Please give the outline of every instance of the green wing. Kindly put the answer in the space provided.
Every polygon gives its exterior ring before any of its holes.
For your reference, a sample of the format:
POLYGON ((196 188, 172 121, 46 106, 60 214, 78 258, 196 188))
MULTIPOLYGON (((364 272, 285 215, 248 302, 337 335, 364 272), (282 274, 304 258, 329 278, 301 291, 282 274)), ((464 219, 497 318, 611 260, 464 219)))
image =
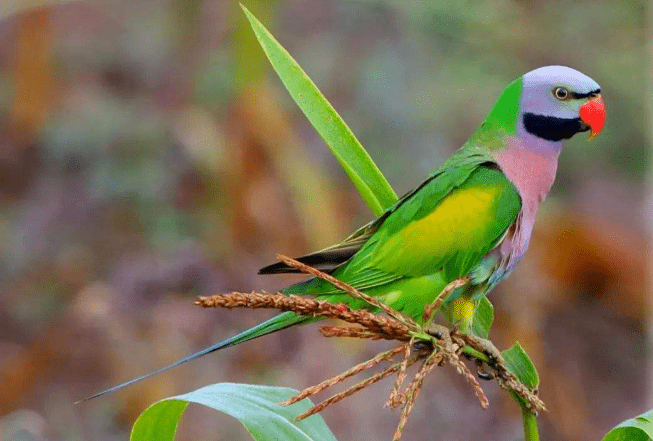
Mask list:
MULTIPOLYGON (((364 233, 356 237, 366 239, 346 262, 335 268, 334 276, 362 290, 378 287, 403 278, 426 276, 443 271, 448 281, 466 274, 493 248, 516 218, 521 206, 521 201, 515 188, 488 158, 482 154, 461 150, 434 173, 421 185, 405 196, 374 222, 361 229, 364 233)), ((314 279, 288 287, 285 291, 291 293, 331 294, 339 292, 327 283, 314 279)))
MULTIPOLYGON (((377 230, 381 223, 383 216, 360 228, 348 237, 342 242, 319 251, 298 257, 294 259, 325 272, 330 273, 332 272, 356 254, 367 241, 377 230)), ((267 266, 259 270, 259 274, 300 273, 298 269, 289 266, 282 262, 278 262, 267 266)))
POLYGON ((461 185, 453 188, 429 210, 420 209, 412 220, 404 219, 399 211, 395 217, 389 217, 375 237, 378 242, 371 250, 370 266, 386 272, 415 278, 445 269, 446 279, 451 280, 466 275, 499 241, 516 218, 521 207, 521 200, 516 190, 501 171, 492 167, 478 166, 461 185))

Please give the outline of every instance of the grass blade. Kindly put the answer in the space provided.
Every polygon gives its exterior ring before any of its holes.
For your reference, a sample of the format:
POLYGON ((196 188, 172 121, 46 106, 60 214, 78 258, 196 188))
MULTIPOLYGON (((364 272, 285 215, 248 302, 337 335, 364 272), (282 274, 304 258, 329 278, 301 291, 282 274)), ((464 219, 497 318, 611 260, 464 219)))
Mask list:
POLYGON ((335 156, 368 205, 377 216, 397 200, 396 194, 369 155, 340 116, 294 59, 253 15, 248 9, 241 5, 260 44, 275 70, 292 97, 335 156))

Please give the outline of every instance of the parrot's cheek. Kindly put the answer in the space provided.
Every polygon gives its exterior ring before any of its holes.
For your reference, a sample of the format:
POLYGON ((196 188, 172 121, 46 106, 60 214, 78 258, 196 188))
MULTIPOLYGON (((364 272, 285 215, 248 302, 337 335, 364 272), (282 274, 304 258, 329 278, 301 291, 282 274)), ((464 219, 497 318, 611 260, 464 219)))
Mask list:
POLYGON ((591 132, 589 139, 592 139, 599 135, 603 128, 605 123, 605 106, 601 96, 599 96, 590 100, 580 108, 580 118, 584 124, 590 127, 591 132))

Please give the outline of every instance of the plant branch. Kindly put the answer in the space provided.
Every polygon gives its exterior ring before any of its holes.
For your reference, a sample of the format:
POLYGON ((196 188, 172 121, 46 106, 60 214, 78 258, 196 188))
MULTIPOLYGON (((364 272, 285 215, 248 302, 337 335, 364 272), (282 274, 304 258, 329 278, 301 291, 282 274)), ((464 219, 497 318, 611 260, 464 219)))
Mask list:
POLYGON ((428 324, 431 320, 435 312, 440 308, 442 304, 449 296, 454 290, 467 284, 471 280, 470 275, 462 278, 454 280, 446 286, 440 294, 436 297, 435 301, 425 307, 423 314, 423 323, 428 324))
POLYGON ((396 354, 404 350, 404 346, 402 345, 390 350, 379 354, 373 358, 356 366, 341 374, 331 379, 325 381, 315 386, 307 388, 300 393, 280 403, 281 405, 286 406, 297 402, 307 397, 318 393, 325 389, 330 387, 362 371, 370 368, 385 360, 391 359, 396 354))
POLYGON ((300 262, 296 260, 277 253, 277 258, 288 265, 305 273, 326 281, 355 298, 361 299, 384 312, 389 316, 401 323, 411 322, 412 320, 404 316, 399 312, 395 310, 374 298, 358 290, 350 285, 316 269, 300 262))
MULTIPOLYGON (((357 374, 372 368, 399 355, 401 359, 383 370, 332 396, 298 416, 299 421, 393 374, 398 374, 386 405, 395 408, 402 407, 400 418, 394 437, 395 441, 399 440, 426 376, 438 365, 449 364, 470 384, 482 408, 486 409, 490 404, 475 376, 461 359, 461 355, 475 360, 477 364, 490 370, 490 377, 494 379, 516 399, 522 408, 526 441, 538 440, 537 427, 535 415, 546 408, 535 391, 531 391, 509 371, 501 357, 490 356, 476 337, 460 333, 439 325, 431 325, 428 329, 386 305, 325 273, 284 256, 278 256, 285 263, 331 283, 356 298, 363 299, 370 305, 370 309, 381 310, 388 315, 380 315, 364 309, 353 310, 349 306, 310 298, 279 293, 233 293, 198 298, 195 303, 203 307, 244 308, 272 308, 301 315, 315 317, 320 316, 338 319, 358 326, 324 326, 319 329, 323 336, 395 340, 402 344, 353 367, 345 372, 306 389, 280 404, 288 405, 321 392, 357 374), (401 390, 407 375, 407 369, 421 359, 423 363, 405 389, 401 390)), ((431 319, 433 314, 452 291, 468 282, 467 277, 450 283, 424 313, 425 324, 431 319)))
POLYGON ((208 308, 247 308, 256 309, 260 308, 275 309, 283 311, 292 311, 299 315, 310 316, 322 316, 342 320, 346 322, 363 326, 367 331, 380 334, 380 338, 396 340, 410 340, 410 329, 405 325, 389 317, 378 315, 366 310, 354 310, 344 304, 336 304, 304 297, 277 293, 247 293, 233 292, 228 294, 223 294, 205 297, 200 297, 195 301, 196 305, 208 308))

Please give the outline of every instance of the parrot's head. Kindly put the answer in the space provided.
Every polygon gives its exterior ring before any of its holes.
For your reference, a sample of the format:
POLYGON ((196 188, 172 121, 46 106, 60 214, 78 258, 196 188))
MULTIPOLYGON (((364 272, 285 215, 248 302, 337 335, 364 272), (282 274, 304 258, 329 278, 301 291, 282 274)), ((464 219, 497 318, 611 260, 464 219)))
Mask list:
POLYGON ((570 138, 578 132, 590 131, 590 139, 595 137, 602 131, 605 121, 605 109, 599 84, 584 74, 568 67, 560 66, 545 66, 529 72, 523 75, 519 111, 523 128, 532 135, 552 141, 557 141, 570 138))

